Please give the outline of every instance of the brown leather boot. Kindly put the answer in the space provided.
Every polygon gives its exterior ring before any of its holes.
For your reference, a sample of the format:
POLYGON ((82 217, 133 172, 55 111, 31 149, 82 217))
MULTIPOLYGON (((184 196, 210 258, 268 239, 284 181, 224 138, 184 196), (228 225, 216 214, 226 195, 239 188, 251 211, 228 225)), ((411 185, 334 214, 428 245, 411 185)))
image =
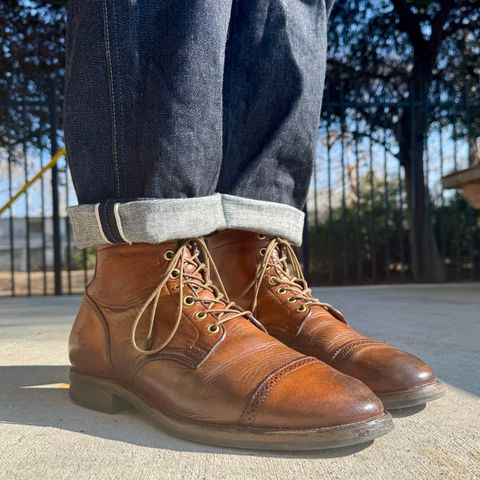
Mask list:
POLYGON ((339 370, 364 382, 382 401, 386 409, 402 408, 419 405, 442 396, 445 390, 444 385, 435 376, 429 366, 414 356, 384 343, 361 335, 350 327, 340 312, 333 307, 314 298, 304 279, 301 267, 290 244, 278 238, 268 238, 254 233, 230 230, 216 234, 209 239, 208 243, 230 297, 244 308, 250 309, 271 335, 303 354, 316 357, 339 370))
POLYGON ((213 284, 210 278, 211 258, 202 239, 183 243, 171 242, 158 245, 141 244, 98 247, 96 275, 88 287, 70 337, 71 380, 70 395, 76 403, 93 409, 114 413, 129 403, 141 410, 170 432, 188 439, 219 445, 271 449, 320 449, 366 442, 391 430, 391 418, 371 391, 359 381, 342 374, 314 358, 302 355, 272 338, 252 316, 229 301, 224 292, 213 284))

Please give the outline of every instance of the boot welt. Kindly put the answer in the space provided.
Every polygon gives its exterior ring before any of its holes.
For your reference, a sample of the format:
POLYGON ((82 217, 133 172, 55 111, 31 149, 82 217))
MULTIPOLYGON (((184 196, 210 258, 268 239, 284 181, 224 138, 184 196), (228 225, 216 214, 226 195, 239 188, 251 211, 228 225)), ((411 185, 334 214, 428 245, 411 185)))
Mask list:
POLYGON ((430 401, 440 398, 445 394, 446 390, 444 383, 439 380, 437 380, 433 383, 396 392, 375 392, 382 402, 386 410, 393 410, 407 408, 422 405, 430 401))
POLYGON ((386 434, 394 428, 391 416, 388 412, 364 421, 335 426, 303 429, 281 429, 207 423, 196 423, 166 415, 137 395, 128 388, 115 381, 70 372, 70 397, 73 402, 81 406, 106 413, 116 413, 126 409, 131 405, 152 419, 166 432, 191 441, 226 447, 269 450, 316 450, 349 446, 370 442, 376 438, 386 434))

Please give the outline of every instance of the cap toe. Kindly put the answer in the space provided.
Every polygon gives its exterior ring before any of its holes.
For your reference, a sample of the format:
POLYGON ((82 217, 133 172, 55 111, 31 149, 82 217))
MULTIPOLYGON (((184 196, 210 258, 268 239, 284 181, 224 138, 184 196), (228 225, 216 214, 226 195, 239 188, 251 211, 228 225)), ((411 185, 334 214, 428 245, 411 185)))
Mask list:
POLYGON ((278 428, 317 428, 335 426, 368 420, 383 414, 383 407, 381 402, 368 387, 358 380, 343 374, 321 362, 307 357, 307 361, 288 366, 285 375, 281 370, 267 379, 257 388, 246 409, 248 420, 258 426, 278 428))
POLYGON ((424 362, 413 355, 388 345, 379 344, 364 346, 353 352, 339 367, 342 372, 354 376, 366 384, 376 393, 400 391, 433 383, 436 378, 431 368, 424 362))

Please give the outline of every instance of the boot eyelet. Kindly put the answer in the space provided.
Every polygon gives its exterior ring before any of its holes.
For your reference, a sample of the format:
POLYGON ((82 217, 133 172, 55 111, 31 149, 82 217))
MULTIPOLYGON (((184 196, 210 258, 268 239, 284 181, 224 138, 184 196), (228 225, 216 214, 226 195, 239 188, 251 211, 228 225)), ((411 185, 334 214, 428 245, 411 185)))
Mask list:
POLYGON ((204 311, 199 311, 193 316, 198 320, 202 320, 206 318, 207 317, 207 313, 204 311))
POLYGON ((171 250, 167 250, 164 255, 164 259, 168 261, 169 260, 173 259, 174 255, 174 252, 171 250))
POLYGON ((272 285, 277 285, 278 283, 276 278, 274 277, 270 277, 269 280, 269 284, 272 285))
POLYGON ((170 275, 172 279, 173 278, 175 279, 179 277, 180 275, 180 271, 179 269, 176 269, 172 270, 172 271, 170 275))
POLYGON ((186 296, 183 300, 183 304, 186 306, 190 306, 194 304, 194 298, 191 296, 186 296))
POLYGON ((267 237, 263 234, 259 234, 258 233, 257 238, 262 240, 266 238, 267 237))
POLYGON ((266 248, 262 248, 260 251, 260 255, 263 256, 264 256, 266 252, 266 248))
POLYGON ((289 297, 288 300, 289 303, 293 303, 297 301, 297 298, 295 297, 289 297))
POLYGON ((209 324, 207 328, 207 333, 212 334, 218 333, 220 329, 220 327, 216 324, 209 324))
POLYGON ((297 308, 297 312, 303 313, 304 312, 308 309, 307 308, 305 305, 302 305, 297 308))
POLYGON ((180 290, 180 286, 178 283, 174 285, 173 286, 171 290, 173 292, 178 292, 180 290))
POLYGON ((286 289, 282 287, 280 287, 277 291, 278 294, 284 294, 286 293, 286 289))

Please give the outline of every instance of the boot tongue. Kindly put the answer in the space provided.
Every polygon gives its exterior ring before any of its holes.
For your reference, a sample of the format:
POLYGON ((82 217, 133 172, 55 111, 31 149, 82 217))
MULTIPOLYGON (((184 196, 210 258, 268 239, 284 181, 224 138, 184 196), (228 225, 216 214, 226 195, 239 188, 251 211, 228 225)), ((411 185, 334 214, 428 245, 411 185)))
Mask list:
POLYGON ((281 250, 281 246, 277 246, 273 251, 271 255, 269 263, 274 266, 277 276, 282 280, 292 280, 292 277, 290 273, 290 268, 286 261, 281 261, 281 258, 284 256, 281 250))
MULTIPOLYGON (((204 289, 200 286, 206 283, 207 279, 207 272, 205 268, 200 272, 194 273, 197 268, 201 265, 201 261, 198 257, 193 260, 193 257, 197 251, 195 245, 188 244, 181 248, 185 248, 184 257, 184 262, 183 269, 184 273, 190 275, 194 278, 198 279, 197 287, 196 285, 195 289, 195 293, 199 296, 203 298, 213 299, 216 296, 208 289, 204 289), (187 262, 187 260, 191 260, 191 262, 187 262)), ((180 261, 176 268, 181 269, 180 261)))
MULTIPOLYGON (((283 251, 282 246, 277 246, 272 253, 269 263, 273 265, 275 269, 276 273, 278 277, 281 281, 290 281, 294 280, 294 276, 291 272, 291 267, 285 260, 281 262, 281 258, 285 255, 283 251)), ((298 288, 302 290, 303 286, 300 283, 296 282, 298 284, 298 288)))
MULTIPOLYGON (((200 263, 197 259, 193 261, 192 258, 195 252, 195 247, 188 244, 183 247, 184 251, 184 257, 185 261, 183 267, 183 271, 188 274, 191 275, 194 273, 197 267, 200 263), (191 259, 193 263, 189 263, 186 261, 191 259)), ((199 278, 200 280, 204 281, 202 273, 194 274, 195 278, 199 278)), ((181 269, 180 261, 177 267, 181 269)))

